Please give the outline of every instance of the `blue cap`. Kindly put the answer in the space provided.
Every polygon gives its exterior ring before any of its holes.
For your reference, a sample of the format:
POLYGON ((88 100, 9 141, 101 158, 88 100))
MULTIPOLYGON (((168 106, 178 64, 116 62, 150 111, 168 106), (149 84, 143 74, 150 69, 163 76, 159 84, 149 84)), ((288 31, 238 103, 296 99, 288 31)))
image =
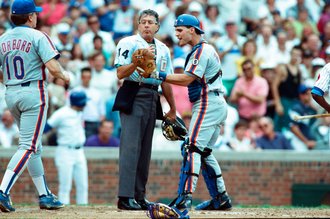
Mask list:
POLYGON ((204 34, 204 31, 201 29, 199 20, 194 16, 189 14, 183 14, 179 16, 175 22, 174 27, 182 26, 195 27, 193 28, 197 29, 197 33, 202 34, 204 34))
POLYGON ((304 84, 300 84, 298 90, 299 94, 303 94, 307 92, 308 90, 312 89, 312 88, 304 84))
POLYGON ((71 106, 84 107, 86 105, 87 101, 88 100, 85 92, 83 91, 73 91, 70 95, 70 102, 71 106))
POLYGON ((121 0, 120 2, 121 6, 126 7, 130 6, 130 0, 121 0))
POLYGON ((34 12, 40 12, 42 11, 42 7, 39 7, 35 5, 34 0, 14 0, 11 6, 11 13, 14 14, 19 14, 17 15, 24 14, 28 14, 34 12))

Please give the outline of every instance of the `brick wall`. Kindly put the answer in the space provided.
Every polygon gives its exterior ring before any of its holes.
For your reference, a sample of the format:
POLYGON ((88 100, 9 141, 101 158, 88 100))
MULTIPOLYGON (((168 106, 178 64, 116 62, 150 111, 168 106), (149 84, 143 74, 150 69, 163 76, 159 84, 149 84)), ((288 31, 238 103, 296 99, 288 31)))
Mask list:
MULTIPOLYGON (((215 153, 220 163, 228 192, 232 198, 234 204, 255 205, 265 204, 276 205, 291 205, 291 188, 293 184, 298 183, 314 184, 323 183, 330 184, 330 157, 328 152, 310 153, 271 152, 243 153, 222 152, 220 153, 215 153)), ((118 185, 118 150, 107 150, 99 151, 94 149, 85 151, 88 159, 89 179, 89 202, 93 204, 115 204, 118 185)), ((176 152, 155 152, 151 163, 149 180, 147 189, 148 193, 148 199, 152 201, 168 199, 169 200, 173 199, 176 195, 179 174, 181 161, 180 155, 176 152)), ((36 191, 27 170, 22 175, 14 186, 11 192, 14 203, 30 203, 37 202, 37 196, 36 191)), ((43 159, 46 172, 46 176, 50 189, 57 195, 58 179, 53 157, 54 153, 53 148, 47 149, 43 152, 43 159)), ((208 193, 203 181, 202 176, 200 178, 197 189, 193 197, 196 200, 204 200, 209 198, 208 193)), ((0 150, 0 173, 2 177, 8 162, 14 150, 8 151, 0 150)), ((72 203, 76 203, 74 196, 75 192, 74 186, 71 193, 72 203)))

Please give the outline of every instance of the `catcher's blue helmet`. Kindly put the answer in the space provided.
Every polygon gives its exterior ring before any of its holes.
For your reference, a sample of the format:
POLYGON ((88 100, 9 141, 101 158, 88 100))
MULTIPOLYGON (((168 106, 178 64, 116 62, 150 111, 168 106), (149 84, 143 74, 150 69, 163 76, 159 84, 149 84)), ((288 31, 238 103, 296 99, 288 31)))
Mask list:
POLYGON ((70 102, 71 106, 84 107, 86 105, 87 99, 86 93, 83 91, 73 91, 70 95, 70 102))
POLYGON ((174 27, 183 26, 193 27, 198 31, 195 31, 199 34, 204 34, 204 32, 201 28, 200 26, 200 22, 195 16, 188 14, 183 14, 179 16, 178 17, 175 22, 174 27))

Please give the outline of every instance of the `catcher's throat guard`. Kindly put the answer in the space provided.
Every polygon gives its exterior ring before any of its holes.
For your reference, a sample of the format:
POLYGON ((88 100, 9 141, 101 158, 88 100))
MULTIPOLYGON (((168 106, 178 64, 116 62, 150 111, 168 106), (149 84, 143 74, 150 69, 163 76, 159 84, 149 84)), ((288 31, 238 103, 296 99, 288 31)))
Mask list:
POLYGON ((171 121, 170 119, 166 118, 163 121, 161 126, 162 128, 162 132, 165 138, 171 141, 182 140, 184 140, 188 132, 182 119, 178 117, 176 117, 175 121, 171 121))

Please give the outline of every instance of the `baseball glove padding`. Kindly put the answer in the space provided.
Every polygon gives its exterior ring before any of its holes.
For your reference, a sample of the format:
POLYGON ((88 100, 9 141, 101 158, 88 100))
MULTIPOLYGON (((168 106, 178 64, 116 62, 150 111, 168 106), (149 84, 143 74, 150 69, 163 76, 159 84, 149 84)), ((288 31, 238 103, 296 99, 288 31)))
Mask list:
POLYGON ((189 219, 189 215, 187 215, 188 211, 181 212, 178 210, 174 208, 172 208, 165 204, 159 203, 153 203, 148 206, 147 216, 150 218, 155 219, 177 219, 182 218, 189 219))
POLYGON ((146 49, 137 49, 132 55, 132 62, 136 65, 138 70, 144 74, 140 74, 145 77, 149 77, 151 73, 155 71, 156 69, 155 56, 150 50, 146 49))
POLYGON ((171 121, 170 119, 166 118, 165 117, 162 123, 162 132, 166 139, 173 141, 180 140, 184 140, 186 135, 188 132, 183 121, 183 120, 178 117, 176 117, 175 121, 171 121))

